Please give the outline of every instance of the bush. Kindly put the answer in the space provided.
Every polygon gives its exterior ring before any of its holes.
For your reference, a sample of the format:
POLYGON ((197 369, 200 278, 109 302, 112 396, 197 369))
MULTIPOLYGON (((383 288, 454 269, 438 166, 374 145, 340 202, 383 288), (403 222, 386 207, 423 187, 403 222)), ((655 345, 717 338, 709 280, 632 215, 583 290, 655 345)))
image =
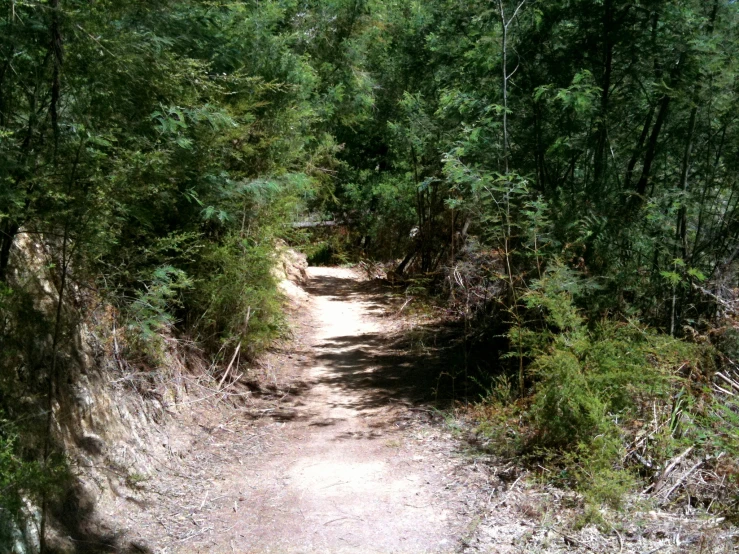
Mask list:
POLYGON ((546 275, 525 297, 526 307, 538 313, 540 326, 533 329, 512 328, 509 336, 526 344, 526 356, 531 359, 529 374, 535 380, 533 400, 529 415, 538 433, 538 440, 545 445, 571 447, 582 443, 588 444, 597 436, 610 432, 616 419, 624 421, 638 417, 647 399, 667 398, 675 378, 673 370, 683 361, 692 359, 695 355, 693 346, 642 327, 633 319, 621 322, 605 320, 590 326, 575 307, 571 293, 562 289, 564 268, 558 267, 546 275))
POLYGON ((345 228, 339 227, 326 230, 315 230, 311 232, 313 239, 312 244, 305 244, 304 249, 307 256, 309 265, 316 266, 342 265, 357 261, 358 251, 351 242, 355 237, 345 232, 345 228))
POLYGON ((138 292, 134 301, 127 306, 126 313, 127 324, 126 328, 128 341, 131 347, 147 356, 156 366, 163 362, 162 355, 164 350, 163 333, 171 330, 175 323, 174 312, 181 304, 181 296, 183 291, 192 287, 192 281, 184 271, 170 266, 157 267, 153 272, 150 279, 144 283, 144 289, 138 292))
POLYGON ((38 537, 36 526, 39 515, 36 508, 41 505, 43 496, 50 500, 57 497, 69 480, 70 474, 63 458, 57 456, 51 457, 45 462, 24 459, 19 443, 19 435, 15 426, 3 418, 0 412, 0 545, 13 545, 14 548, 37 545, 38 537))
POLYGON ((192 311, 197 317, 192 326, 208 344, 218 340, 242 343, 242 349, 252 356, 268 346, 284 329, 280 300, 272 270, 274 259, 272 244, 254 244, 233 234, 218 246, 214 246, 204 251, 199 270, 201 278, 195 281, 194 288, 189 304, 192 311))
MULTIPOLYGON (((511 357, 523 356, 527 366, 528 398, 515 404, 490 397, 488 401, 499 406, 498 410, 487 410, 493 415, 481 425, 481 430, 496 440, 511 443, 503 446, 502 451, 510 455, 511 445, 515 443, 518 454, 527 453, 564 469, 565 483, 581 490, 590 504, 619 507, 623 494, 634 486, 638 476, 627 467, 626 446, 643 422, 652 419, 655 404, 666 414, 677 384, 685 382, 676 370, 695 364, 702 356, 701 347, 659 333, 644 327, 634 320, 589 322, 575 306, 574 297, 586 284, 575 273, 558 264, 547 272, 523 297, 526 324, 512 326, 508 334, 512 349, 511 357), (496 422, 510 422, 515 411, 524 428, 516 433, 498 431, 496 422)), ((659 457, 667 457, 678 437, 677 426, 665 425, 666 434, 659 457)))

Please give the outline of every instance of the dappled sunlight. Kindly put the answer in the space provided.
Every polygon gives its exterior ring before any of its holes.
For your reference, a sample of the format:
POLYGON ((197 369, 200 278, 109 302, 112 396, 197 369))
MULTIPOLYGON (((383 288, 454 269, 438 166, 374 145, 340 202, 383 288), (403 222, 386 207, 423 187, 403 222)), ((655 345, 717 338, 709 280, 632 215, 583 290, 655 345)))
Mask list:
POLYGON ((278 423, 285 437, 282 455, 265 460, 262 465, 242 468, 233 478, 246 483, 248 511, 234 521, 252 550, 262 552, 332 552, 371 547, 380 552, 451 552, 453 546, 446 507, 435 503, 433 489, 440 476, 420 461, 422 457, 407 454, 415 443, 409 443, 397 421, 411 406, 427 398, 434 371, 434 367, 394 349, 383 322, 374 312, 385 300, 379 292, 364 292, 365 285, 351 270, 339 268, 310 268, 308 286, 311 329, 310 355, 300 361, 305 387, 282 403, 280 408, 266 414, 278 423))

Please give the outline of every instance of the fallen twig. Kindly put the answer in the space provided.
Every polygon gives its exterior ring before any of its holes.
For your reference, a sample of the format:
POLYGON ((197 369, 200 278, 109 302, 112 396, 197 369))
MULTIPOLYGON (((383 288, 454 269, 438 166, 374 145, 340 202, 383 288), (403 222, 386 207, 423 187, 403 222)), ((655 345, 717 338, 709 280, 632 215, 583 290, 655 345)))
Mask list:
POLYGON ((553 527, 549 528, 555 532, 561 535, 564 539, 566 544, 578 546, 590 551, 593 552, 595 551, 589 546, 571 536, 566 534, 562 532, 553 527))
POLYGON ((654 485, 652 489, 656 495, 659 493, 665 481, 677 465, 693 450, 693 446, 691 446, 682 453, 674 458, 668 465, 657 480, 654 485))
POLYGON ((619 545, 619 549, 618 554, 622 554, 621 553, 623 550, 623 541, 621 536, 617 529, 614 528, 613 530, 617 536, 619 545))
POLYGON ((720 378, 730 385, 733 388, 739 391, 739 383, 738 383, 731 379, 727 376, 720 372, 716 372, 716 376, 720 378))
POLYGON ((704 460, 700 460, 678 479, 676 483, 665 493, 664 498, 665 503, 671 494, 679 486, 699 467, 706 461, 704 460))
POLYGON ((229 373, 234 362, 236 358, 239 353, 241 345, 241 342, 239 342, 232 358, 218 386, 218 390, 220 390, 229 373))
POLYGON ((406 300, 406 301, 396 314, 396 316, 399 316, 404 309, 413 299, 413 297, 411 297, 406 300))
POLYGON ((735 394, 730 391, 725 389, 718 385, 714 384, 715 390, 715 392, 720 392, 728 395, 733 397, 736 396, 735 394))

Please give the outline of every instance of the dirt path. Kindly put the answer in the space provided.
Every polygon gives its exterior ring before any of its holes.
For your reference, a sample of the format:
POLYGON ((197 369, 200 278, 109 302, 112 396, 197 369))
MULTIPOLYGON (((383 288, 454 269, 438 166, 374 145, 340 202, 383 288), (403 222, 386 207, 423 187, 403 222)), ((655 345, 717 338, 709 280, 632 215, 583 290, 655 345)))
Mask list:
MULTIPOLYGON (((442 370, 448 375, 453 359, 442 355, 446 337, 422 335, 417 321, 410 330, 395 316, 400 308, 389 301, 387 289, 363 282, 349 269, 311 269, 305 292, 283 282, 298 306, 294 341, 264 359, 259 383, 240 380, 237 385, 216 392, 217 400, 206 403, 197 398, 155 436, 165 442, 166 456, 155 458, 144 479, 120 472, 107 474, 111 493, 99 497, 95 517, 110 524, 94 529, 93 541, 75 540, 73 552, 170 554, 371 553, 502 554, 616 552, 734 552, 734 530, 719 527, 722 518, 707 520, 651 510, 609 513, 618 532, 603 531, 593 524, 582 527, 583 498, 575 492, 537 484, 515 460, 501 460, 464 444, 478 440, 462 420, 451 418, 446 426, 422 402, 439 383, 442 370)), ((90 482, 89 491, 107 491, 106 487, 90 482)), ((212 399, 212 389, 202 387, 212 399)))
MULTIPOLYGON (((311 552, 442 553, 455 551, 458 518, 451 514, 441 492, 447 478, 441 464, 434 463, 422 437, 403 429, 402 415, 408 412, 409 403, 397 395, 404 388, 401 380, 393 391, 394 375, 385 358, 381 370, 377 361, 382 355, 382 339, 390 320, 381 318, 382 309, 371 295, 362 294, 356 275, 350 270, 337 268, 309 268, 308 298, 301 319, 312 327, 304 338, 303 355, 294 358, 309 386, 293 405, 279 412, 277 428, 270 432, 275 441, 262 453, 226 470, 210 498, 239 496, 208 516, 229 530, 200 545, 199 552, 307 553, 311 552)), ((197 541, 186 541, 180 552, 194 552, 197 541)), ((398 359, 398 376, 409 360, 398 359)))

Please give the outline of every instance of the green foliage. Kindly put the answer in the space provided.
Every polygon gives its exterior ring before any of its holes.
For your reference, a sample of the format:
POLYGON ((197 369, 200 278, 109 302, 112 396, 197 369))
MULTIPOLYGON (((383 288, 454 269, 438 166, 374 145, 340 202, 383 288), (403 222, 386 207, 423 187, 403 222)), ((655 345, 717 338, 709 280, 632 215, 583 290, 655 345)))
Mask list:
MULTIPOLYGON (((193 337, 214 352, 225 343, 242 342, 242 353, 255 355, 283 331, 275 279, 271 276, 275 239, 301 239, 289 225, 302 214, 331 202, 341 145, 332 132, 335 115, 346 125, 365 120, 372 104, 370 80, 352 67, 362 56, 352 49, 345 52, 350 63, 336 73, 310 56, 321 43, 302 44, 298 4, 280 0, 242 3, 200 2, 193 0, 141 3, 105 0, 91 4, 75 1, 40 3, 0 0, 0 407, 15 417, 35 415, 76 386, 70 360, 77 360, 75 326, 93 310, 91 295, 115 305, 116 327, 124 330, 123 355, 141 370, 163 367, 169 338, 193 337), (54 305, 61 288, 66 299, 56 322, 54 305), (18 257, 20 236, 30 250, 18 257), (33 267, 23 267, 26 254, 33 267)), ((33 423, 19 431, 20 441, 2 442, 3 478, 26 484, 25 461, 39 458, 38 447, 21 452, 15 445, 48 441, 44 425, 33 423)), ((19 485, 18 495, 37 501, 24 485, 19 485)), ((39 489, 49 490, 52 480, 38 479, 39 489)))
MULTIPOLYGON (((707 452, 723 448, 717 437, 736 426, 736 412, 730 408, 721 413, 730 414, 723 422, 715 406, 709 410, 713 422, 708 422, 694 410, 692 396, 684 389, 675 395, 676 387, 685 382, 678 372, 688 364, 696 364, 706 357, 702 348, 653 331, 632 320, 622 321, 609 320, 589 321, 575 305, 574 299, 587 290, 587 280, 560 264, 549 268, 522 298, 526 308, 526 325, 513 325, 508 333, 512 346, 523 343, 531 397, 523 404, 513 404, 498 386, 491 390, 485 402, 492 406, 480 429, 500 444, 504 451, 546 457, 552 465, 561 467, 567 476, 563 483, 582 491, 591 506, 606 504, 618 509, 625 493, 632 491, 640 477, 627 464, 626 445, 632 441, 634 431, 653 419, 655 406, 672 405, 663 433, 651 451, 658 460, 667 459, 683 439, 692 441, 702 435, 707 452), (507 421, 516 415, 526 426, 514 432, 507 421)), ((510 356, 519 357, 519 350, 512 350, 510 356)), ((500 377, 496 382, 505 384, 506 380, 500 377)))
POLYGON ((615 509, 620 508, 625 495, 633 490, 638 482, 636 475, 626 469, 622 464, 626 456, 624 441, 618 430, 615 426, 596 436, 589 444, 580 443, 574 451, 566 453, 564 457, 564 465, 571 467, 575 487, 583 492, 590 509, 585 512, 585 519, 592 518, 595 523, 603 523, 597 516, 597 508, 603 505, 607 505, 615 509))
POLYGON ((271 271, 274 265, 272 244, 254 244, 247 239, 233 235, 226 238, 222 245, 210 248, 203 253, 200 265, 203 275, 211 276, 197 281, 192 292, 192 302, 199 316, 193 327, 207 345, 219 338, 233 342, 241 342, 244 351, 252 355, 261 352, 282 331, 281 303, 275 287, 275 279, 271 271))
POLYGON ((161 266, 154 270, 150 279, 143 283, 144 289, 138 292, 135 299, 127 306, 126 317, 128 321, 127 330, 130 343, 135 348, 145 353, 156 363, 161 363, 160 354, 164 347, 162 335, 171 332, 172 328, 176 322, 172 314, 177 307, 182 305, 181 296, 183 291, 192 287, 192 281, 183 271, 170 266, 161 266))
MULTIPOLYGON (((64 270, 78 283, 93 283, 124 315, 130 349, 144 353, 155 365, 162 363, 163 334, 191 334, 211 349, 240 341, 245 352, 255 354, 281 332, 278 299, 270 269, 277 237, 303 244, 315 263, 338 263, 366 256, 406 260, 405 272, 457 276, 468 300, 479 298, 480 336, 490 327, 508 338, 518 386, 509 375, 492 384, 499 401, 514 410, 528 393, 527 417, 541 446, 562 448, 608 477, 602 483, 628 483, 613 472, 623 422, 636 421, 647 400, 668 402, 676 367, 703 354, 673 337, 708 335, 726 295, 735 288, 739 238, 737 76, 738 14, 732 1, 665 0, 637 3, 577 0, 530 3, 466 1, 374 2, 347 0, 265 0, 239 3, 187 0, 141 3, 105 0, 91 4, 70 0, 53 9, 45 3, 0 0, 0 349, 2 405, 20 404, 23 397, 41 398, 50 358, 51 317, 33 303, 33 282, 14 282, 10 264, 16 238, 26 232, 42 245, 51 282, 60 287, 64 270), (326 232, 301 232, 290 225, 307 214, 346 223, 326 232), (462 265, 476 278, 464 280, 462 265)), ((674 414, 667 442, 704 431, 706 443, 729 446, 722 434, 736 424, 734 403, 697 402, 693 390, 674 414)), ((736 360, 736 333, 727 327, 716 340, 722 356, 736 360)), ((65 329, 74 317, 63 309, 65 329)))
POLYGON ((338 237, 333 236, 325 240, 314 240, 311 246, 307 249, 308 263, 312 265, 320 266, 348 264, 349 259, 346 253, 346 244, 338 237))
MULTIPOLYGON (((107 0, 92 7, 73 2, 60 3, 58 23, 51 22, 42 5, 5 2, 0 20, 4 32, 0 44, 0 162, 3 184, 0 188, 0 240, 8 249, 21 228, 31 229, 57 254, 61 245, 54 237, 66 237, 78 280, 96 280, 106 297, 122 309, 131 349, 141 351, 156 362, 163 345, 160 335, 178 325, 180 331, 223 333, 222 339, 245 338, 244 325, 232 323, 248 314, 213 315, 216 307, 253 309, 251 327, 261 350, 273 325, 274 302, 248 297, 241 302, 237 291, 257 291, 266 298, 274 295, 274 280, 264 277, 274 237, 298 238, 288 225, 308 208, 323 205, 331 199, 338 146, 320 113, 336 111, 321 89, 324 83, 299 47, 291 23, 295 8, 290 2, 272 1, 255 4, 204 4, 188 0, 142 6, 107 0), (52 64, 47 46, 51 31, 61 36, 65 55, 52 64), (222 295, 204 285, 206 281, 225 285, 222 295), (57 104, 37 100, 51 97, 53 88, 57 104), (57 82, 54 63, 61 64, 57 82), (235 282, 236 268, 245 270, 235 282)), ((0 282, 4 279, 8 259, 1 259, 0 282)), ((355 102, 347 92, 336 103, 355 102)), ((357 95, 366 94, 366 86, 358 84, 357 95)))
POLYGON ((34 506, 39 504, 43 495, 52 500, 64 490, 64 485, 70 481, 70 473, 63 459, 55 457, 44 463, 33 460, 24 459, 17 426, 5 419, 0 412, 0 544, 5 546, 13 544, 31 544, 35 543, 33 527, 37 524, 34 506))
POLYGON ((339 122, 334 131, 345 146, 339 154, 345 164, 337 177, 337 214, 351 214, 360 232, 374 240, 368 251, 381 258, 399 258, 415 249, 417 267, 426 271, 455 263, 460 235, 469 233, 496 245, 508 239, 514 280, 538 278, 553 256, 600 278, 588 298, 587 315, 595 317, 607 312, 637 319, 680 336, 707 314, 692 285, 715 277, 716 268, 735 267, 739 229, 732 222, 739 211, 730 149, 739 135, 730 111, 736 100, 730 77, 738 71, 729 45, 737 42, 736 12, 728 0, 657 2, 635 9, 619 2, 553 2, 523 5, 507 30, 507 68, 503 68, 503 35, 498 8, 511 15, 517 5, 504 0, 493 9, 486 3, 437 1, 417 5, 329 3, 322 14, 354 25, 343 29, 346 47, 362 45, 365 63, 353 57, 353 69, 376 79, 373 95, 374 114, 345 127, 339 122), (503 137, 503 114, 507 116, 507 138, 503 137), (414 241, 407 236, 413 226, 418 231, 414 241), (510 84, 503 99, 504 73, 510 84))
POLYGON ((526 355, 531 359, 529 373, 536 383, 530 415, 543 445, 571 447, 578 444, 589 444, 593 438, 609 431, 614 418, 627 419, 636 417, 644 399, 664 397, 667 393, 672 376, 670 372, 676 361, 689 354, 687 345, 661 336, 641 327, 633 321, 621 323, 604 320, 589 327, 573 303, 572 291, 577 289, 577 277, 562 266, 550 270, 523 299, 530 311, 538 312, 542 327, 524 329, 512 327, 510 337, 522 336, 527 348, 526 355))
MULTIPOLYGON (((739 455, 739 445, 736 440, 739 435, 739 401, 732 397, 713 398, 703 406, 691 406, 680 422, 681 435, 688 441, 692 440, 698 443, 708 452, 722 452, 729 456, 729 460, 735 460, 739 455)), ((705 391, 707 397, 711 392, 705 391)), ((732 476, 736 480, 736 475, 732 476)))
POLYGON ((405 254, 411 242, 411 230, 417 222, 413 201, 416 191, 416 187, 412 179, 405 175, 388 175, 375 170, 364 170, 356 173, 354 182, 344 183, 343 188, 343 198, 352 208, 352 230, 364 237, 370 237, 370 249, 378 258, 391 258, 401 256, 405 254))

